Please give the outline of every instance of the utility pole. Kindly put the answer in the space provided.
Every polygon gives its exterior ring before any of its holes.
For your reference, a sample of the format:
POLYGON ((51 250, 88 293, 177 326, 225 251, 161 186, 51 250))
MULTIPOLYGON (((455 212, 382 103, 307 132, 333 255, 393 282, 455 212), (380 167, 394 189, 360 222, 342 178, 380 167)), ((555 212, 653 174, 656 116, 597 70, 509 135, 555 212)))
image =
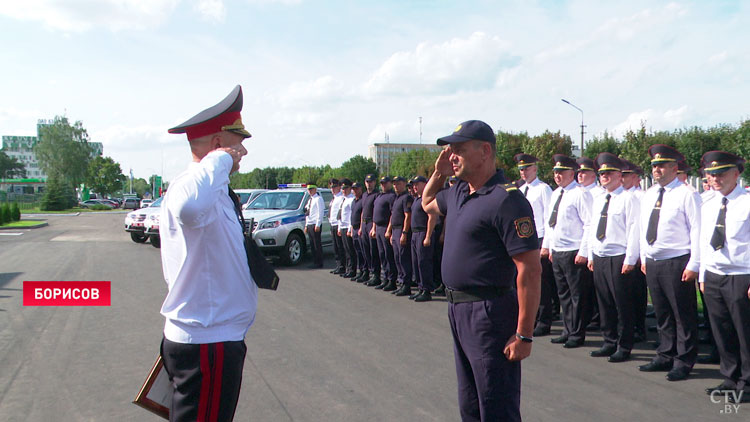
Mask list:
POLYGON ((581 112, 581 137, 580 152, 581 156, 583 156, 584 146, 584 136, 585 132, 584 130, 586 126, 584 124, 584 114, 583 110, 571 103, 567 100, 565 99, 561 99, 563 102, 575 108, 581 112))
POLYGON ((419 143, 422 144, 422 118, 420 115, 419 120, 419 143))

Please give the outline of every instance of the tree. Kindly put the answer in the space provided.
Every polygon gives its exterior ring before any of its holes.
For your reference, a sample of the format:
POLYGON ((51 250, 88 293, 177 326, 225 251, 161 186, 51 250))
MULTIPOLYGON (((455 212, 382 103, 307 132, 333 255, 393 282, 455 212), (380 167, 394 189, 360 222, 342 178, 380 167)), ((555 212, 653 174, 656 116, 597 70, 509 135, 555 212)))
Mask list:
POLYGON ((407 178, 419 175, 429 177, 434 169, 434 164, 440 152, 425 149, 417 149, 393 155, 390 166, 391 176, 401 176, 407 178))
POLYGON ((498 131, 496 135, 496 165, 504 170, 507 180, 516 180, 520 177, 514 157, 516 154, 524 152, 523 146, 530 138, 527 132, 514 133, 510 132, 498 131))
POLYGON ((24 164, 18 161, 13 157, 9 156, 4 152, 0 150, 0 178, 4 179, 23 178, 26 176, 26 172, 24 164))
POLYGON ((88 144, 89 137, 82 123, 78 121, 71 125, 66 117, 56 116, 53 123, 49 125, 40 125, 39 130, 39 142, 33 147, 40 164, 40 168, 46 173, 49 178, 56 178, 72 186, 77 186, 85 180, 87 175, 88 165, 92 155, 92 150, 88 144))
POLYGON ((11 222, 12 221, 11 216, 11 212, 9 204, 6 201, 0 208, 0 225, 6 224, 11 222))
POLYGON ((621 152, 620 144, 617 139, 613 137, 606 131, 601 137, 594 136, 593 139, 586 143, 585 151, 584 155, 589 158, 595 159, 598 154, 602 152, 608 152, 619 156, 621 152))
POLYGON ((365 176, 370 173, 377 174, 377 167, 375 163, 372 159, 363 157, 362 155, 355 155, 355 156, 344 162, 341 166, 339 171, 342 177, 346 177, 353 181, 358 181, 363 184, 365 176))
POLYGON ((93 191, 106 196, 121 190, 126 179, 125 175, 122 173, 120 165, 110 157, 95 156, 88 164, 86 183, 93 191))
POLYGON ((44 211, 58 211, 67 209, 75 205, 75 201, 71 201, 71 196, 74 197, 74 192, 72 186, 68 185, 56 177, 48 178, 44 195, 42 199, 40 208, 44 211))
POLYGON ((21 214, 19 206, 17 202, 14 202, 11 208, 11 217, 12 221, 19 221, 21 217, 21 214))
POLYGON ((151 187, 145 179, 141 178, 134 178, 132 184, 133 190, 138 196, 142 198, 146 192, 151 192, 151 187))
POLYGON ((522 145, 524 152, 536 156, 538 160, 538 175, 539 179, 549 184, 553 183, 553 174, 552 169, 553 165, 552 158, 554 154, 562 154, 570 156, 572 152, 572 142, 569 135, 562 135, 560 131, 556 132, 546 131, 540 135, 535 136, 531 138, 524 139, 522 145))

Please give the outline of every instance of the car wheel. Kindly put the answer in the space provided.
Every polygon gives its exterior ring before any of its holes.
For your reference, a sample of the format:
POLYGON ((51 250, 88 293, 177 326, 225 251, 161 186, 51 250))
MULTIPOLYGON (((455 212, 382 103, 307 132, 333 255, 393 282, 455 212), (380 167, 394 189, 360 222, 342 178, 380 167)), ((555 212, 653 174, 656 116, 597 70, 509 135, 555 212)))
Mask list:
POLYGON ((144 234, 135 232, 131 232, 131 238, 134 242, 139 243, 145 243, 148 238, 149 237, 144 234))
POLYGON ((160 237, 157 235, 151 235, 149 236, 151 245, 156 248, 160 248, 160 237))
POLYGON ((285 244, 284 250, 282 252, 282 256, 283 262, 287 265, 295 265, 299 264, 302 259, 303 253, 303 243, 299 235, 293 232, 288 238, 285 244))

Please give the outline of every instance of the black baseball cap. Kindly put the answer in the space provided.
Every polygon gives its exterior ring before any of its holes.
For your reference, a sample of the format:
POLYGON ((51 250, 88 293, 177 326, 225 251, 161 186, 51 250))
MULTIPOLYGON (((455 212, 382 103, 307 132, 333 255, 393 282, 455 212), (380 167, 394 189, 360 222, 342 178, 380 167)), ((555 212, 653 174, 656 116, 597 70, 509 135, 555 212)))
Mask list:
POLYGON ((438 145, 447 145, 455 143, 465 142, 471 140, 477 140, 492 143, 496 143, 496 138, 494 132, 490 126, 483 121, 475 120, 469 120, 458 125, 452 134, 438 139, 437 142, 438 145))
POLYGON ((427 178, 424 176, 423 176, 419 175, 421 176, 416 176, 413 178, 411 180, 412 183, 422 182, 427 183, 427 178))

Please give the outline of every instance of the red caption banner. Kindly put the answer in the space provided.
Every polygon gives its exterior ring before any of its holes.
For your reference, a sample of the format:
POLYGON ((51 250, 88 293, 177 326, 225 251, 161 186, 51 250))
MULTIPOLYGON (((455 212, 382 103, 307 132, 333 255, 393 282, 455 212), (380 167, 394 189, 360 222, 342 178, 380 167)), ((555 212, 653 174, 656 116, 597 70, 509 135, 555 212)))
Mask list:
POLYGON ((23 281, 23 306, 110 306, 111 302, 111 281, 23 281))

